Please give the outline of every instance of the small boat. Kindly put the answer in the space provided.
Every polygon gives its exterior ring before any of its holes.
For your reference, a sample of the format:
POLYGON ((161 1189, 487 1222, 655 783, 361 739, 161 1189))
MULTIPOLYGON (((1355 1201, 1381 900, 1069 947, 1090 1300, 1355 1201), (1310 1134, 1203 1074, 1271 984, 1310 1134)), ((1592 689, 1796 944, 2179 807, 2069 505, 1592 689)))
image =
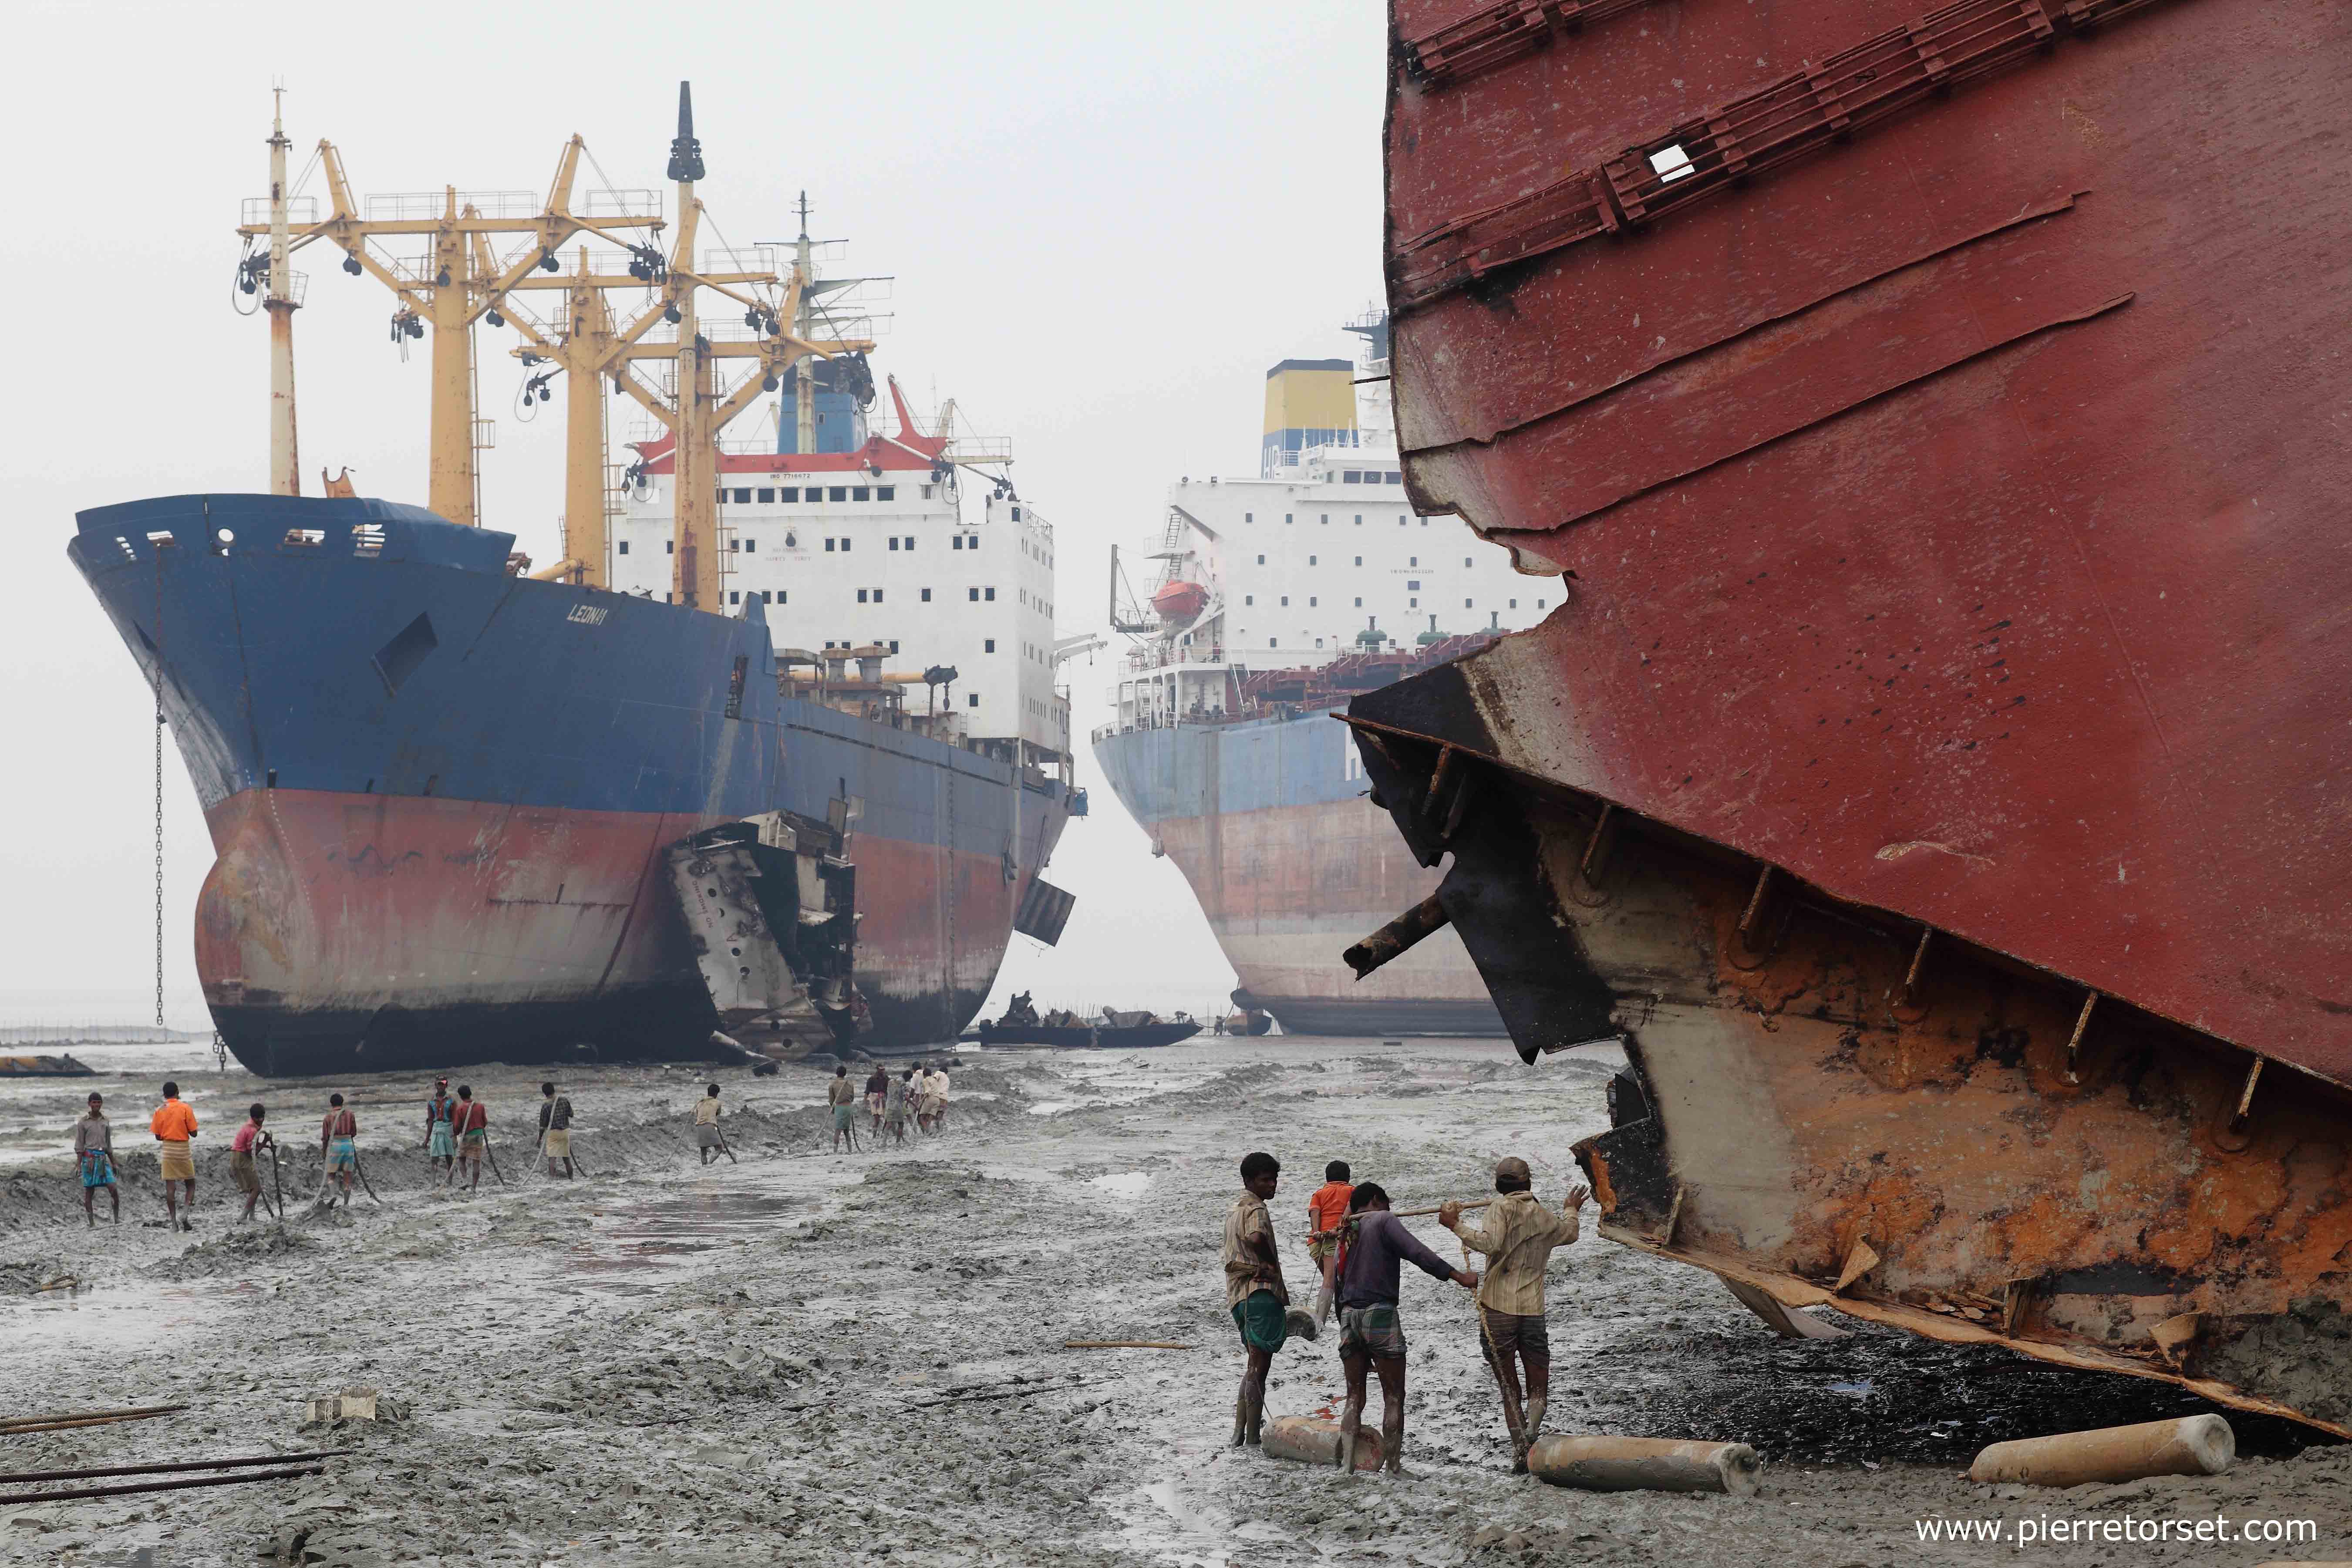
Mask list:
POLYGON ((68 1054, 59 1056, 0 1056, 0 1077, 96 1077, 95 1069, 68 1054))
POLYGON ((985 1046, 1038 1046, 1057 1048, 1134 1048, 1172 1045, 1198 1034, 1202 1026, 1181 1011, 1164 1022, 1150 1012, 1104 1012, 1092 1017, 1081 1017, 1064 1009, 1040 1016, 1032 1004, 1030 993, 1013 996, 1001 1019, 982 1022, 962 1038, 985 1046))

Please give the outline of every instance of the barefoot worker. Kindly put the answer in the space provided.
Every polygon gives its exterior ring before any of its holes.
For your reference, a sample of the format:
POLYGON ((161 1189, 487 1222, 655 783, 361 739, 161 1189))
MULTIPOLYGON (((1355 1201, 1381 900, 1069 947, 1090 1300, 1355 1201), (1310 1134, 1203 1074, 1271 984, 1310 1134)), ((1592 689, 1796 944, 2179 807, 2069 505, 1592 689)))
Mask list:
POLYGON ((1543 1276, 1552 1249, 1576 1242, 1580 1233, 1579 1210, 1589 1191, 1572 1184, 1558 1215, 1545 1209, 1532 1194, 1530 1168, 1520 1159, 1508 1156, 1496 1165, 1493 1185, 1499 1197, 1475 1219, 1466 1223, 1459 1202, 1442 1204, 1438 1218, 1469 1247, 1486 1255, 1490 1264, 1476 1297, 1482 1350, 1497 1382, 1514 1455, 1513 1474, 1526 1473, 1528 1448, 1538 1436, 1548 1399, 1549 1359, 1543 1276), (1525 1363, 1524 1405, 1517 1367, 1525 1363))
MULTIPOLYGON (((327 1178, 340 1187, 345 1207, 349 1206, 352 1194, 352 1182, 357 1167, 355 1139, 358 1129, 354 1113, 346 1107, 344 1096, 339 1092, 331 1095, 330 1109, 322 1119, 320 1148, 327 1178)), ((322 1183, 321 1196, 327 1191, 322 1183)))
POLYGON ((273 1146, 270 1138, 263 1130, 267 1109, 260 1101, 248 1106, 248 1117, 233 1137, 230 1165, 233 1178, 246 1198, 239 1223, 251 1221, 262 1193, 257 1163, 257 1153, 273 1146))
POLYGON ((163 1085, 163 1102, 151 1116, 151 1131, 159 1143, 159 1163, 167 1206, 167 1221, 174 1229, 193 1230, 192 1217, 194 1205, 194 1167, 190 1144, 198 1129, 194 1110, 179 1100, 177 1082, 168 1081, 163 1085), (182 1217, 173 1183, 184 1182, 187 1217, 182 1217))
POLYGON ((445 1169, 445 1184, 448 1174, 453 1174, 457 1153, 452 1124, 457 1104, 449 1092, 449 1081, 446 1077, 436 1079, 435 1094, 425 1107, 424 1146, 428 1154, 428 1165, 438 1165, 445 1169))
POLYGON ((1222 1254, 1229 1311, 1236 1325, 1247 1358, 1237 1397, 1233 1445, 1260 1443, 1265 1388, 1273 1357, 1286 1342, 1287 1296, 1267 1205, 1277 1191, 1280 1164, 1272 1154, 1257 1151, 1245 1156, 1239 1166, 1243 1186, 1225 1220, 1222 1254))
POLYGON ((573 1110, 568 1097, 559 1096, 552 1081, 541 1084, 543 1101, 540 1110, 541 1141, 550 1177, 558 1174, 558 1161, 562 1163, 562 1176, 572 1180, 575 1174, 568 1146, 573 1110))
POLYGON ((1347 1382, 1339 1467, 1351 1475, 1370 1371, 1377 1369, 1383 1394, 1381 1454, 1386 1469, 1402 1476, 1406 1390, 1406 1340, 1399 1314, 1400 1263, 1409 1261, 1434 1278, 1475 1289, 1478 1275, 1451 1267, 1412 1235, 1402 1220, 1391 1214, 1388 1195, 1376 1183, 1357 1185, 1350 1198, 1350 1215, 1332 1265, 1340 1326, 1339 1350, 1347 1382))
POLYGON ((88 1098, 88 1111, 75 1125, 75 1147, 88 1226, 94 1228, 94 1193, 102 1187, 109 1192, 114 1224, 120 1225, 120 1194, 113 1163, 110 1121, 102 1112, 102 1096, 93 1091, 88 1098))
POLYGON ((867 1077, 865 1085, 865 1100, 871 1116, 870 1138, 878 1138, 883 1126, 889 1080, 887 1070, 877 1063, 867 1077))
POLYGON ((929 1088, 927 1098, 932 1108, 933 1131, 943 1133, 950 1085, 946 1063, 935 1065, 929 1076, 929 1088))
MULTIPOLYGON (((473 1098, 470 1086, 460 1084, 457 1092, 458 1097, 451 1125, 457 1138, 457 1163, 469 1172, 468 1192, 476 1190, 487 1145, 487 1108, 473 1098)), ((452 1165, 449 1180, 453 1180, 457 1165, 452 1165)))
POLYGON ((694 1122, 701 1165, 708 1167, 725 1148, 719 1123, 721 1115, 720 1087, 717 1082, 707 1085, 707 1095, 696 1104, 694 1122))
POLYGON ((904 1145, 913 1069, 909 1068, 904 1077, 888 1079, 885 1109, 885 1124, 899 1145, 904 1145))
POLYGON ((915 1080, 919 1091, 918 1105, 919 1123, 926 1132, 939 1133, 945 1103, 946 1075, 943 1069, 923 1069, 919 1072, 915 1080))
POLYGON ((856 1152, 854 1120, 856 1088, 848 1081, 846 1064, 836 1065, 835 1074, 827 1086, 827 1100, 832 1114, 834 1133, 831 1152, 839 1152, 845 1139, 850 1152, 856 1152))

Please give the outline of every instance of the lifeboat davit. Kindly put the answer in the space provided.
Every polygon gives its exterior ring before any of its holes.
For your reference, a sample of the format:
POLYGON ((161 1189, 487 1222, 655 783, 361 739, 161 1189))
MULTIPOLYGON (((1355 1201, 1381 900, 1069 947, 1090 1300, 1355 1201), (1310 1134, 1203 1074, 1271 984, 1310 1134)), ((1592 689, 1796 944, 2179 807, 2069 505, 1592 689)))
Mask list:
POLYGON ((1197 616, 1209 600, 1209 591, 1201 584, 1178 580, 1162 586, 1150 597, 1153 607, 1163 619, 1173 622, 1188 622, 1197 616))

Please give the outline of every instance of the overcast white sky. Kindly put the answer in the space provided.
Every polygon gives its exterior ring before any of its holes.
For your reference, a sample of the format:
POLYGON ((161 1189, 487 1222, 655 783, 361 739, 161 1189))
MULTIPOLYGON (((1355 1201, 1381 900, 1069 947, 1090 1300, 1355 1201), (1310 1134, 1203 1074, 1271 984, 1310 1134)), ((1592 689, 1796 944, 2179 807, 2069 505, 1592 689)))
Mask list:
MULTIPOLYGON (((16 2, 8 33, 16 70, 0 120, 23 172, 0 244, 16 343, 5 396, 15 461, 0 661, 0 1022, 58 1009, 131 1018, 152 981, 152 722, 143 681, 63 553, 78 508, 161 494, 261 489, 267 452, 266 325, 229 308, 239 201, 266 191, 269 87, 282 80, 297 168, 321 135, 341 148, 356 190, 544 189, 562 140, 577 130, 617 184, 659 185, 681 77, 692 79, 710 212, 731 242, 790 236, 793 194, 808 189, 820 237, 847 237, 857 268, 895 276, 894 321, 875 359, 924 401, 951 395, 977 430, 1013 441, 1020 489, 1057 522, 1062 633, 1101 626, 1108 544, 1148 539, 1176 475, 1255 471, 1264 368, 1280 356, 1350 353, 1339 323, 1378 297, 1383 8, 1373 0, 1195 1, 1181 6, 911 0, 879 5, 534 5, 467 8, 444 27, 421 12, 360 6, 276 6, 16 2)), ((1073 826, 1049 874, 1080 900, 1058 950, 1017 939, 999 989, 1034 985, 1041 1002, 1200 1006, 1234 983, 1174 868, 1158 859, 1081 752, 1097 815, 1073 826)), ((352 467, 362 492, 424 503, 426 356, 402 361, 386 338, 390 295, 312 252, 310 304, 297 317, 300 447, 309 486, 322 464, 352 467)), ((482 411, 500 421, 484 478, 486 521, 551 562, 561 499, 560 405, 531 427, 514 423, 508 333, 482 342, 482 411)), ((165 948, 169 985, 192 1002, 191 905, 212 857, 191 786, 168 754, 165 948)), ((1112 656, 1069 668, 1081 732, 1101 721, 1112 656)))

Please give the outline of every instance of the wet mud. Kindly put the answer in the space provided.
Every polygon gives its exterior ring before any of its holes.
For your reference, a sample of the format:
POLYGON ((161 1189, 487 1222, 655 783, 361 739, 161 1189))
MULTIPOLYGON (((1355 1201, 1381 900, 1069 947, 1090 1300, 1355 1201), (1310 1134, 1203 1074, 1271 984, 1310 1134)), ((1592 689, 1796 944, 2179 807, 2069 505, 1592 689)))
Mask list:
MULTIPOLYGON (((2227 1475, 2042 1493, 1969 1484, 1963 1470, 1984 1442, 2205 1408, 2168 1385, 2077 1373, 1859 1324, 1845 1341, 1780 1342, 1704 1275, 1588 1237, 1552 1262, 1553 1430, 1748 1441, 1766 1461, 1756 1498, 1579 1495, 1516 1478, 1465 1291, 1407 1271, 1412 1479, 1343 1476, 1226 1447, 1238 1357, 1217 1261, 1238 1156, 1265 1147, 1286 1163, 1276 1211, 1305 1302, 1304 1202, 1335 1157, 1408 1205, 1480 1192, 1499 1154, 1528 1158, 1547 1202, 1576 1177, 1569 1145, 1602 1125, 1610 1052, 1587 1049, 1523 1068, 1501 1043, 1256 1040, 1136 1053, 968 1053, 944 1135, 833 1156, 822 1073, 721 1074, 735 1161, 699 1165, 689 1119, 705 1071, 606 1067, 567 1079, 582 1181, 550 1179, 530 1151, 538 1068, 476 1070, 507 1184, 453 1193, 423 1158, 417 1079, 270 1086, 239 1074, 178 1073, 205 1125, 195 1232, 166 1232, 142 1117, 152 1083, 106 1083, 128 1177, 123 1226, 87 1232, 61 1141, 78 1095, 7 1100, 24 1150, 0 1179, 1 1412, 185 1402, 161 1421, 5 1439, 7 1469, 352 1447, 318 1479, 0 1510, 0 1561, 50 1563, 253 1563, 296 1540, 315 1563, 992 1563, 1076 1568, 1115 1563, 1973 1563, 2032 1560, 2013 1543, 1922 1543, 1916 1520, 2208 1516, 2315 1520, 2318 1539, 2297 1548, 2073 1544, 2068 1563, 2252 1563, 2352 1555, 2352 1450, 2234 1414, 2242 1458, 2227 1475), (223 1149, 245 1102, 258 1097, 290 1140, 285 1224, 234 1226, 223 1149), (316 1115, 330 1087, 352 1096, 376 1201, 314 1212, 316 1115), (307 1401, 355 1384, 380 1388, 394 1419, 305 1427, 307 1401), (1177 1341, 1192 1350, 1066 1350, 1076 1339, 1177 1341)), ((1344 1386, 1330 1335, 1277 1356, 1268 1414, 1332 1414, 1344 1386)), ((1453 1238, 1423 1220, 1415 1230, 1448 1257, 1453 1238)))

